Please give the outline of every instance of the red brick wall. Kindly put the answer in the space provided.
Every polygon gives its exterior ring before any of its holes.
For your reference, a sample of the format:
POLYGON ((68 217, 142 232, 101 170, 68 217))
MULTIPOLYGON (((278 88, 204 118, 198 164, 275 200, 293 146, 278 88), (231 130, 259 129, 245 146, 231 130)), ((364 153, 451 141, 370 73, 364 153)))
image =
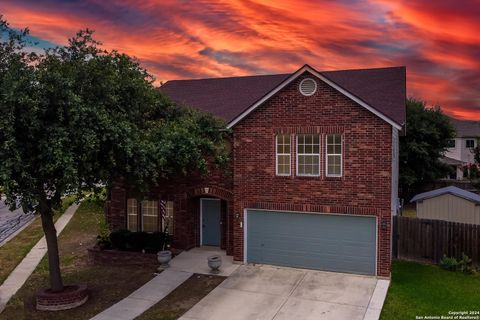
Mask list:
MULTIPOLYGON (((222 216, 223 223, 226 225, 222 230, 222 248, 227 250, 227 253, 233 254, 233 227, 231 224, 233 209, 232 180, 231 167, 226 173, 225 170, 212 168, 208 176, 192 175, 188 176, 161 182, 158 187, 153 187, 149 193, 144 197, 152 200, 159 199, 170 200, 174 201, 174 215, 173 246, 180 249, 188 249, 199 245, 199 201, 200 197, 213 197, 220 198, 226 202, 222 205, 226 214, 222 216)), ((106 205, 106 214, 107 220, 112 230, 122 229, 126 229, 126 202, 128 197, 134 197, 133 192, 129 192, 127 186, 121 183, 119 183, 111 189, 110 195, 106 205)))
POLYGON ((391 126, 337 91, 319 80, 317 92, 313 96, 305 97, 299 93, 298 86, 305 74, 286 87, 240 122, 234 128, 234 159, 235 163, 234 186, 234 215, 241 215, 234 223, 234 260, 243 260, 243 230, 240 226, 245 208, 260 208, 276 210, 292 210, 316 212, 327 212, 376 215, 378 219, 378 275, 390 276, 390 253, 392 133, 391 126), (280 177, 275 175, 275 137, 276 133, 318 133, 322 135, 321 177, 295 177, 295 145, 292 138, 292 177, 280 177), (344 142, 343 159, 343 178, 325 178, 324 133, 342 133, 344 142))
MULTIPOLYGON (((179 248, 189 248, 199 245, 199 217, 198 198, 202 196, 214 196, 225 200, 226 212, 224 234, 221 243, 236 260, 243 261, 243 230, 240 226, 245 208, 252 208, 330 213, 343 213, 365 215, 374 215, 378 217, 378 252, 377 275, 390 276, 391 197, 392 129, 390 125, 319 80, 317 92, 313 96, 305 97, 298 92, 298 86, 304 75, 289 85, 235 126, 233 136, 233 154, 230 166, 234 172, 233 177, 214 169, 208 178, 193 176, 165 182, 151 192, 150 199, 168 195, 174 199, 175 219, 175 245, 179 248), (295 177, 295 144, 292 138, 292 177, 279 177, 275 175, 275 136, 280 132, 294 135, 298 133, 319 133, 322 137, 321 177, 295 177), (343 159, 343 178, 325 178, 324 135, 329 133, 342 133, 344 142, 343 159)), ((128 192, 123 186, 113 187, 107 209, 107 218, 113 228, 126 228, 125 205, 128 192)))

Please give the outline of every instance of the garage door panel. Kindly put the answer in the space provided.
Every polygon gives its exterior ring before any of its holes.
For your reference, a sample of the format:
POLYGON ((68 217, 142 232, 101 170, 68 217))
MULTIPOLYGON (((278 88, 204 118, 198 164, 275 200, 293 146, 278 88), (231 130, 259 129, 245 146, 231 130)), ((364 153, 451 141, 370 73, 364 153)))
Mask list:
POLYGON ((247 261, 249 262, 318 269, 323 270, 348 272, 366 274, 375 274, 376 240, 375 219, 370 217, 358 217, 350 216, 309 214, 259 211, 252 211, 247 213, 247 261))

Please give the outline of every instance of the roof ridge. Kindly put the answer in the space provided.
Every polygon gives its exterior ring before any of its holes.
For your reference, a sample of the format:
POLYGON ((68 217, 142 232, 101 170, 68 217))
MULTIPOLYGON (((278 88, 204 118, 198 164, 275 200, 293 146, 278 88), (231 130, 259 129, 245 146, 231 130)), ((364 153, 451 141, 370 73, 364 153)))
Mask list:
POLYGON ((168 80, 164 83, 170 82, 183 81, 199 81, 214 80, 218 80, 245 78, 261 77, 274 76, 285 76, 293 74, 291 73, 279 73, 277 74, 267 74, 251 75, 239 76, 219 77, 202 78, 186 79, 180 79, 168 80))
POLYGON ((395 69, 406 69, 406 66, 392 66, 390 67, 380 67, 362 68, 345 69, 337 70, 329 70, 317 71, 321 73, 328 72, 337 72, 356 71, 365 71, 376 70, 395 69))

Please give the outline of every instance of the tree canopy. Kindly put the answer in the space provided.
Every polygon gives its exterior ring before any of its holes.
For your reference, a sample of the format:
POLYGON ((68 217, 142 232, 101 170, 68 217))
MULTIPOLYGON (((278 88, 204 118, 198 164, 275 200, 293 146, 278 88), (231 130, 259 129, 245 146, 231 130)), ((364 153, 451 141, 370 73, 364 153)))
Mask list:
POLYGON ((400 187, 402 196, 407 198, 424 186, 438 179, 446 176, 451 170, 448 166, 440 161, 448 147, 448 140, 455 137, 455 129, 447 116, 443 114, 440 108, 427 108, 424 102, 413 99, 408 99, 406 105, 406 135, 400 138, 400 187))
POLYGON ((81 31, 68 41, 67 45, 47 50, 41 54, 28 53, 25 40, 28 30, 13 31, 0 17, 0 183, 3 187, 9 204, 14 207, 18 200, 25 210, 40 212, 48 246, 51 287, 55 292, 63 289, 58 264, 58 253, 55 230, 51 216, 52 210, 61 204, 61 198, 67 194, 80 194, 101 184, 108 185, 120 177, 127 179, 129 185, 143 192, 161 178, 166 179, 178 174, 207 172, 210 161, 220 165, 228 160, 224 142, 226 131, 223 122, 211 116, 188 108, 175 105, 154 86, 153 77, 134 59, 117 51, 108 51, 101 49, 101 44, 94 39, 90 30, 81 31))

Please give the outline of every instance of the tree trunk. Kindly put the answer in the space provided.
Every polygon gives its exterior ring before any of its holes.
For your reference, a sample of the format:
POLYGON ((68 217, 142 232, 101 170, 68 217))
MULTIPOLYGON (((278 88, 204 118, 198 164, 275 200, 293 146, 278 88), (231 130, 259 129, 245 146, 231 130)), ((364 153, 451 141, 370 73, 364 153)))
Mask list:
POLYGON ((53 212, 51 208, 47 205, 42 208, 40 213, 41 215, 42 225, 43 229, 46 239, 48 251, 49 277, 50 281, 50 289, 55 292, 59 292, 63 290, 63 283, 61 275, 60 266, 58 246, 57 237, 55 226, 53 220, 53 212))

